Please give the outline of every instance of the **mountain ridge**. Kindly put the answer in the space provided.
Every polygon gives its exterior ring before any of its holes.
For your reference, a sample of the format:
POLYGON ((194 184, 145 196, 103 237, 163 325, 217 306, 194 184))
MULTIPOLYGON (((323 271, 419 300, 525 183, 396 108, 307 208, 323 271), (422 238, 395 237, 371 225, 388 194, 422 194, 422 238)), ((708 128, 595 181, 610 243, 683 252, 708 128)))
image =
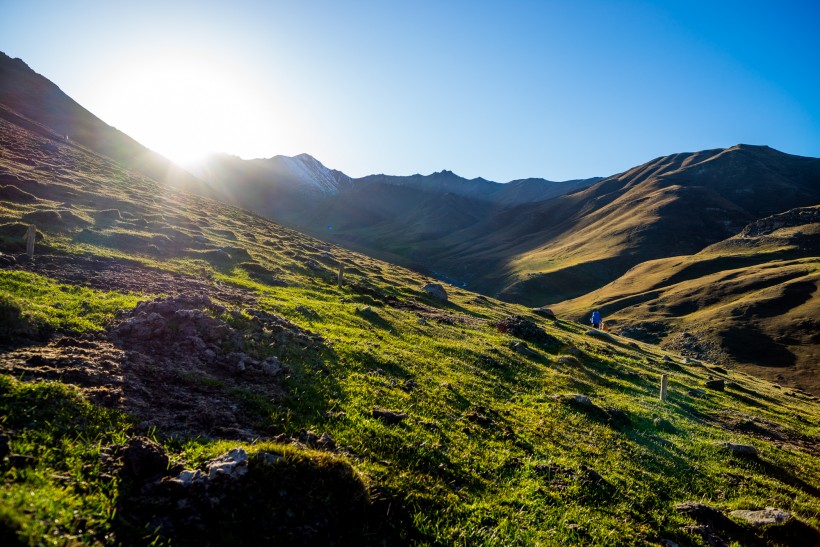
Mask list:
POLYGON ((55 84, 33 70, 21 59, 11 57, 0 51, 0 102, 13 111, 50 129, 69 141, 78 143, 95 152, 111 158, 150 177, 176 185, 194 186, 198 184, 192 175, 161 155, 147 148, 121 131, 105 123, 66 94, 55 84))

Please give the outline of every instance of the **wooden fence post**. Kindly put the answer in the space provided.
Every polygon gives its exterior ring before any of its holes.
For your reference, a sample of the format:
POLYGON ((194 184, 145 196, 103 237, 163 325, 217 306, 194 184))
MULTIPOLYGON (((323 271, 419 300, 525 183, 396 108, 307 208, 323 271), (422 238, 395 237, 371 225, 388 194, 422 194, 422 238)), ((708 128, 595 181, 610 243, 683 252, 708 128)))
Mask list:
POLYGON ((34 224, 30 224, 24 237, 26 240, 26 252, 29 258, 29 259, 33 259, 35 241, 36 237, 36 228, 34 224))
POLYGON ((343 284, 344 272, 344 264, 340 262, 339 266, 338 277, 338 288, 342 288, 343 284))
POLYGON ((661 377, 660 392, 660 401, 666 401, 667 397, 668 375, 663 373, 661 377))

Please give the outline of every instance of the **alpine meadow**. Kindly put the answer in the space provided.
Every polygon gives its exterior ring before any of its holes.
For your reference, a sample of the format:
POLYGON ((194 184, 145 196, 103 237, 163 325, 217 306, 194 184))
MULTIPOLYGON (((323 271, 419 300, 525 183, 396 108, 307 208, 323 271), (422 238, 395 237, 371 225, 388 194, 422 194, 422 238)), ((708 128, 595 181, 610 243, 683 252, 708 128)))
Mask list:
MULTIPOLYGON (((820 546, 820 160, 777 145, 727 143, 640 159, 631 168, 558 180, 516 176, 504 182, 442 170, 412 175, 369 174, 303 153, 255 159, 213 150, 187 163, 150 148, 125 125, 115 128, 21 59, 0 52, 0 543, 4 545, 374 545, 820 546)), ((354 24, 361 7, 337 13, 340 51, 355 51, 364 36, 380 37, 364 50, 408 64, 408 74, 368 81, 369 64, 346 68, 390 96, 396 80, 412 85, 412 59, 439 44, 441 23, 456 21, 450 47, 434 51, 455 75, 495 65, 494 46, 463 30, 493 20, 481 2, 455 17, 442 5, 426 27, 406 15, 415 50, 395 50, 410 35, 354 24), (464 41, 482 53, 474 58, 459 49, 464 41)), ((300 20, 318 33, 310 47, 297 40, 285 14, 297 9, 278 2, 270 31, 294 40, 293 57, 265 67, 282 78, 314 71, 296 61, 324 49, 323 21, 300 20)), ((210 93, 229 103, 235 124, 254 103, 224 97, 243 82, 236 60, 232 77, 213 75, 188 96, 206 117, 210 93)), ((321 76, 340 104, 361 91, 326 67, 321 76)), ((442 83, 429 95, 418 91, 418 104, 471 102, 442 83)), ((364 131, 383 131, 381 153, 404 146, 392 132, 355 110, 364 131)), ((525 129, 530 121, 515 109, 525 90, 494 105, 525 129)), ((321 86, 311 85, 292 95, 320 110, 321 86)), ((498 39, 509 39, 506 18, 525 9, 515 2, 498 20, 498 39)), ((469 138, 489 130, 477 119, 457 127, 469 138)), ((141 94, 163 96, 162 80, 147 80, 141 94)), ((434 141, 454 128, 443 124, 424 128, 434 141)), ((309 132, 312 120, 293 114, 293 126, 309 132)), ((178 29, 202 25, 199 8, 178 29)), ((426 150, 423 137, 416 148, 402 148, 409 159, 426 150)), ((554 17, 568 17, 574 8, 550 6, 554 17)), ((476 93, 499 92, 488 76, 476 93)), ((395 109, 415 109, 413 101, 396 97, 395 109)), ((246 21, 247 43, 261 35, 246 21)), ((514 36, 532 46, 537 34, 514 36)), ((123 70, 138 71, 122 53, 123 70)), ((615 3, 594 4, 605 14, 615 3)), ((197 68, 193 61, 169 73, 197 68)), ((383 103, 371 98, 376 118, 383 103)))

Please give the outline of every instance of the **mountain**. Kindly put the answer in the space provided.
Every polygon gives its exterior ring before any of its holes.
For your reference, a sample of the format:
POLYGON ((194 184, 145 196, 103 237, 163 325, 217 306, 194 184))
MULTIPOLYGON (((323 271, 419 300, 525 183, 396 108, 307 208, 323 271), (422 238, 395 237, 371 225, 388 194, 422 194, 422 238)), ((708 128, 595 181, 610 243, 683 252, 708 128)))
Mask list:
POLYGON ((538 178, 521 179, 502 184, 481 178, 465 179, 448 170, 445 170, 428 175, 395 176, 383 175, 371 175, 354 180, 356 184, 365 186, 380 185, 399 186, 411 188, 434 195, 450 194, 488 202, 500 206, 508 206, 544 200, 580 189, 601 180, 601 177, 556 182, 538 178))
POLYGON ((312 187, 309 182, 294 183, 295 178, 283 170, 257 169, 271 160, 225 161, 230 167, 204 177, 230 189, 222 197, 234 196, 233 202, 295 228, 381 258, 404 264, 495 297, 535 306, 559 302, 600 288, 643 261, 694 253, 732 235, 751 221, 796 207, 820 204, 820 160, 789 155, 764 146, 739 145, 728 148, 665 156, 611 177, 558 183, 534 178, 502 184, 480 179, 467 180, 449 171, 404 177, 381 175, 350 179, 323 167, 321 179, 331 181, 326 192, 304 192, 312 187))
POLYGON ((467 285, 482 292, 533 305, 549 304, 585 294, 617 278, 630 268, 647 260, 693 253, 736 233, 748 223, 765 216, 797 207, 820 204, 820 160, 790 155, 762 146, 737 145, 729 148, 666 156, 608 178, 579 191, 541 202, 510 208, 487 219, 484 224, 456 235, 460 242, 454 242, 432 257, 444 271, 483 272, 467 285))
POLYGON ((177 185, 194 186, 198 184, 191 175, 162 156, 148 149, 127 135, 105 123, 73 100, 49 80, 34 71, 20 59, 10 57, 0 51, 0 102, 4 107, 0 114, 7 118, 21 116, 39 126, 39 130, 52 131, 67 142, 80 145, 150 177, 177 185))
MULTIPOLYGON (((592 330, 573 321, 545 319, 526 308, 446 284, 446 301, 422 274, 315 239, 240 208, 177 190, 20 117, 0 119, 0 541, 4 545, 579 545, 817 545, 820 539, 820 405, 816 396, 708 363, 691 363, 673 351, 592 330), (23 235, 36 224, 34 258, 26 256, 23 235), (760 527, 746 522, 751 515, 781 522, 760 527), (658 399, 661 374, 667 375, 667 400, 658 399)), ((406 192, 433 223, 453 211, 452 228, 477 222, 479 199, 376 184, 380 202, 402 210, 396 191, 406 192)), ((736 247, 770 236, 793 246, 789 217, 751 226, 736 247)), ((806 288, 795 288, 796 299, 806 298, 806 288)))
POLYGON ((780 382, 795 382, 806 389, 820 391, 820 233, 820 206, 795 209, 755 221, 734 236, 710 246, 695 254, 644 262, 611 283, 586 295, 554 305, 553 311, 583 321, 592 309, 600 309, 614 332, 660 345, 696 358, 729 365, 780 382))
POLYGON ((251 193, 264 191, 272 186, 308 194, 335 195, 352 184, 350 177, 337 170, 327 168, 320 162, 308 154, 302 154, 292 157, 278 155, 267 159, 242 160, 238 157, 225 154, 212 154, 200 163, 191 167, 192 171, 204 180, 212 183, 225 182, 225 186, 232 187, 243 184, 243 190, 251 193))

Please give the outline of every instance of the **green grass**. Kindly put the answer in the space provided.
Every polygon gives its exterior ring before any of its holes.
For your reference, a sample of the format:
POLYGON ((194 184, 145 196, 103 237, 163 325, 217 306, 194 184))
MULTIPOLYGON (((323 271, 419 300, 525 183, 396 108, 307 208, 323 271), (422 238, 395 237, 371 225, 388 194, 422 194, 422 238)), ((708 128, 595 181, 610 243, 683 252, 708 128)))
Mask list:
MULTIPOLYGON (((649 345, 610 344, 584 336, 586 325, 536 318, 528 310, 448 286, 449 303, 433 302, 420 291, 427 277, 325 244, 233 208, 155 188, 109 165, 115 174, 105 207, 152 219, 207 219, 201 231, 213 249, 227 245, 246 249, 258 263, 276 273, 277 283, 254 277, 233 262, 211 263, 188 251, 169 259, 136 255, 93 241, 77 241, 77 233, 47 234, 48 248, 63 253, 90 253, 104 260, 136 260, 141 266, 187 275, 216 287, 243 290, 253 304, 232 304, 224 318, 239 330, 251 328, 246 305, 274 313, 322 337, 322 348, 309 351, 264 341, 247 350, 259 356, 277 355, 287 368, 277 379, 287 396, 273 400, 241 388, 227 393, 262 428, 294 438, 303 430, 331 434, 339 450, 335 455, 263 441, 248 444, 218 438, 178 439, 153 431, 174 459, 192 468, 240 444, 253 454, 266 449, 283 455, 286 463, 268 476, 306 494, 309 481, 333 469, 365 486, 383 526, 368 523, 365 543, 452 545, 652 545, 666 538, 683 545, 703 543, 680 528, 693 522, 673 509, 681 501, 702 501, 725 511, 775 505, 820 528, 820 458, 809 447, 820 445, 820 405, 800 394, 790 395, 765 381, 730 370, 727 378, 737 384, 724 391, 691 396, 688 390, 701 387, 713 369, 661 361, 662 351, 649 345), (498 332, 493 323, 511 314, 527 315, 562 342, 546 349, 530 343, 535 355, 528 358, 510 349, 515 337, 498 332), (731 457, 717 444, 729 441, 756 445, 761 455, 757 462, 731 457), (735 427, 752 418, 786 438, 774 444, 735 427), (407 420, 392 426, 372 416, 374 406, 407 413, 407 420), (598 408, 586 409, 566 404, 560 395, 587 394, 598 408), (660 373, 670 374, 668 402, 657 400, 660 373), (338 260, 347 265, 346 285, 338 289, 334 274, 338 260), (433 309, 418 311, 389 304, 392 298, 405 304, 415 300, 433 309), (610 420, 607 407, 626 413, 626 423, 610 420), (307 260, 326 261, 323 271, 311 271, 307 260), (656 427, 655 419, 665 419, 672 427, 656 427)), ((53 383, 24 383, 0 374, 2 429, 12 437, 12 451, 37 457, 32 469, 12 469, 4 462, 0 512, 1 525, 26 544, 107 544, 133 536, 119 536, 114 510, 127 488, 116 479, 99 478, 100 449, 139 433, 127 417, 90 404, 79 390, 53 383)), ((0 271, 0 307, 38 329, 79 332, 106 328, 118 309, 131 308, 141 296, 93 290, 18 271, 0 271)), ((96 206, 98 175, 83 175, 81 161, 71 201, 91 219, 96 206)), ((215 544, 243 538, 239 521, 221 515, 215 544)), ((181 375, 178 381, 218 391, 226 386, 207 375, 191 372, 181 375)), ((107 220, 105 230, 134 231, 127 220, 107 220)), ((331 496, 317 506, 330 510, 345 503, 331 496)), ((0 221, 14 221, 15 210, 0 210, 0 221)), ((148 544, 155 536, 145 530, 140 540, 148 544)), ((265 491, 254 493, 276 506, 265 491)))
POLYGON ((0 535, 9 538, 15 533, 23 543, 34 545, 62 545, 67 543, 106 544, 113 540, 111 529, 120 480, 106 472, 100 460, 101 447, 126 440, 130 427, 127 417, 117 412, 106 410, 87 402, 76 389, 54 382, 23 383, 0 375, 0 428, 12 438, 10 444, 12 453, 31 457, 31 466, 13 467, 7 462, 0 463, 4 485, 0 492, 0 529, 0 535))
MULTIPOLYGON (((42 334, 57 330, 78 333, 103 329, 114 317, 117 310, 133 307, 140 298, 135 294, 125 294, 114 292, 99 291, 75 285, 62 284, 46 277, 28 272, 16 271, 0 271, 0 312, 8 315, 8 328, 31 334, 42 334), (16 328, 10 326, 16 323, 16 328)), ((0 338, 4 334, 0 330, 0 338)))

